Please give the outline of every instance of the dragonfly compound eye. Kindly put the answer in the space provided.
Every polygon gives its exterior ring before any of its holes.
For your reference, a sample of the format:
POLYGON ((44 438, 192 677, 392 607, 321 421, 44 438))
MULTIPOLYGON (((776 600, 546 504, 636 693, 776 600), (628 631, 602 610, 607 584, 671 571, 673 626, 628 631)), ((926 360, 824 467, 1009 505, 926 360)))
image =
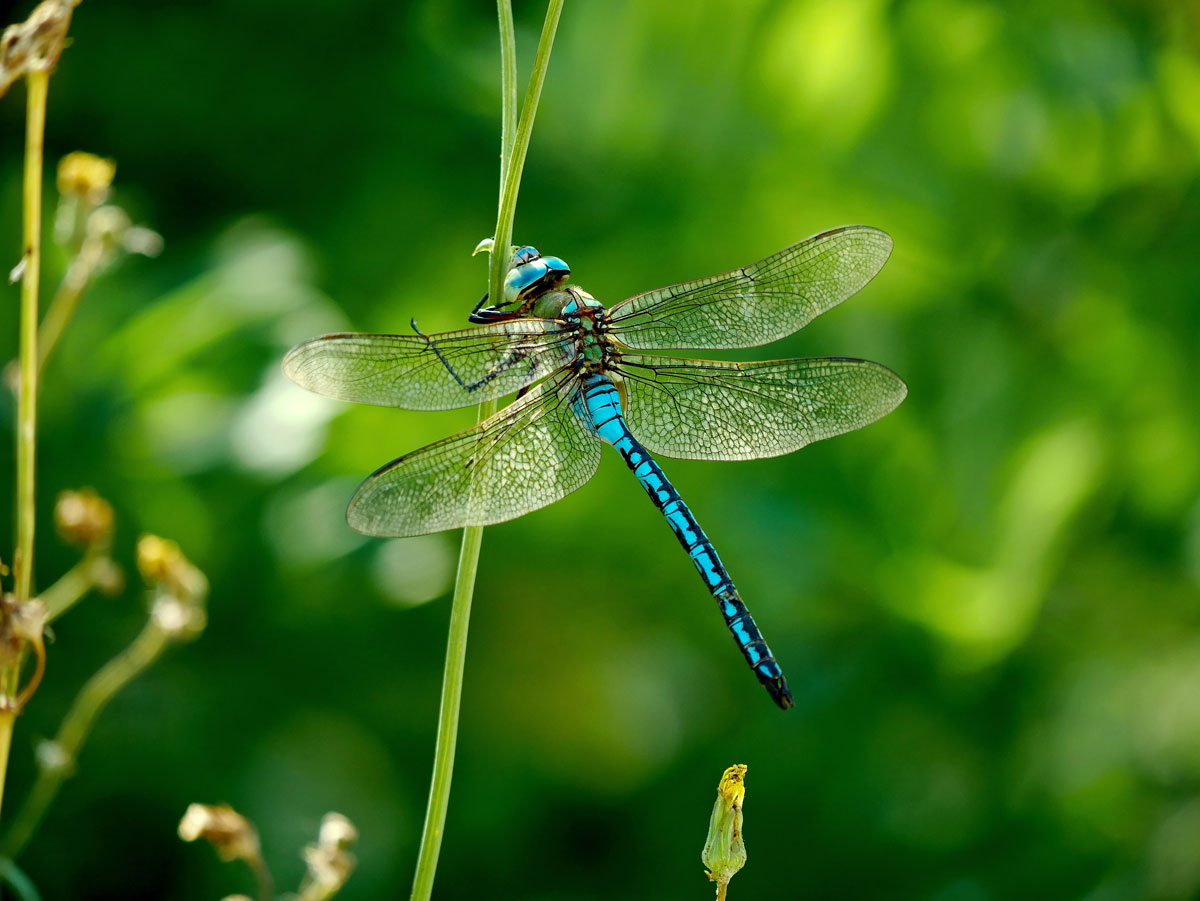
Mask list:
POLYGON ((547 267, 549 275, 558 283, 566 281, 570 274, 570 269, 567 263, 560 258, 551 256, 541 258, 547 267))
POLYGON ((505 279, 504 288, 504 302, 513 303, 522 299, 532 290, 538 288, 546 278, 549 270, 544 260, 539 258, 532 261, 518 264, 509 271, 505 279))

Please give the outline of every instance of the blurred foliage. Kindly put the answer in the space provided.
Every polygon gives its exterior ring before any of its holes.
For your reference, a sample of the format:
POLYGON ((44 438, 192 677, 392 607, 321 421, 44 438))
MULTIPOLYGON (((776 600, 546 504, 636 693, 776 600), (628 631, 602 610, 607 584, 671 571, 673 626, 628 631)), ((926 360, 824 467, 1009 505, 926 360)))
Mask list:
MULTIPOLYGON (((756 781, 746 816, 750 862, 733 889, 736 898, 1187 899, 1200 893, 1200 452, 1195 362, 1200 353, 1200 16, 1194 3, 937 0, 575 0, 566 7, 525 175, 515 235, 571 261, 577 281, 605 301, 748 262, 827 226, 864 221, 895 236, 893 260, 863 293, 783 343, 741 357, 848 354, 886 362, 909 382, 909 399, 883 422, 785 458, 741 464, 663 461, 718 547, 791 678, 798 709, 781 714, 754 684, 668 530, 611 453, 592 484, 555 506, 485 533, 455 778, 438 898, 691 898, 711 892, 697 861, 716 772, 733 759, 748 763, 756 781)), ((228 801, 254 821, 280 885, 299 884, 302 848, 331 808, 357 824, 359 868, 340 898, 385 898, 407 890, 425 801, 457 535, 368 542, 343 526, 342 508, 357 480, 388 459, 468 424, 472 413, 417 414, 328 403, 284 382, 277 363, 287 346, 323 331, 457 328, 485 288, 485 265, 468 254, 495 223, 499 59, 493 7, 463 0, 159 3, 84 3, 49 93, 48 160, 80 148, 118 160, 116 199, 166 238, 160 259, 125 261, 90 290, 46 371, 42 392, 38 580, 43 587, 76 559, 48 527, 57 492, 90 484, 116 505, 115 556, 129 569, 138 532, 171 535, 213 582, 206 640, 176 652, 111 705, 23 864, 47 898, 208 899, 252 886, 174 836, 189 801, 228 801)), ((56 626, 44 687, 18 726, 6 812, 30 785, 34 737, 53 735, 76 687, 136 631, 145 613, 131 600, 88 599, 56 626)), ((0 245, 18 258, 21 88, 0 103, 0 245)), ((543 4, 515 4, 526 75, 543 4)), ((15 354, 15 288, 0 354, 15 354)), ((10 518, 0 516, 0 548, 12 547, 10 518)), ((12 472, 11 440, 2 440, 0 471, 12 472)))

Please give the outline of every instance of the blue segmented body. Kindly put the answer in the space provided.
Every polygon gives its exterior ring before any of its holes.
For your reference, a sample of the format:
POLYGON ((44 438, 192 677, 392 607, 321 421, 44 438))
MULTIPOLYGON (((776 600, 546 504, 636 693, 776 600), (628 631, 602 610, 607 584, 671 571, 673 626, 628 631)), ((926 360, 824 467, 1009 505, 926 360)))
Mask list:
POLYGON ((688 554, 715 600, 736 643, 760 682, 779 706, 785 709, 792 706, 793 701, 783 672, 734 586, 713 545, 678 492, 670 482, 659 465, 630 432, 622 413, 620 395, 612 380, 599 372, 583 376, 580 394, 576 402, 576 412, 596 435, 615 448, 664 517, 677 538, 688 554))

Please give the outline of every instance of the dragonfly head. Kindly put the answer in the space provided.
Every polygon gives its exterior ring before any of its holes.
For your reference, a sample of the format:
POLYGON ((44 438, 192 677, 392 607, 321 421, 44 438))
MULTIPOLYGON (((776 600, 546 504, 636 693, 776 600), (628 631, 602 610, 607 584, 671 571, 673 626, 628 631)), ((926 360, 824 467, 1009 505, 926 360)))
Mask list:
POLYGON ((570 268, 562 259, 551 256, 542 256, 537 249, 530 246, 525 246, 517 249, 513 257, 504 285, 503 306, 521 302, 531 295, 541 293, 561 285, 569 278, 570 268))

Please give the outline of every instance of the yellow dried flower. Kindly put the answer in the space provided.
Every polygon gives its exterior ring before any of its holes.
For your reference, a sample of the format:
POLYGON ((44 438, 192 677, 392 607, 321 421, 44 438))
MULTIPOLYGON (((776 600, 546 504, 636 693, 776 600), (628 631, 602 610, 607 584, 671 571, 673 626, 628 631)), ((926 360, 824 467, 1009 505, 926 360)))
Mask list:
POLYGON ((709 879, 717 884, 717 899, 724 899, 727 885, 732 878, 745 864, 747 856, 742 835, 744 790, 744 780, 747 765, 739 764, 730 767, 725 771, 718 786, 717 797, 711 816, 708 834, 702 857, 709 879))
POLYGON ((13 81, 31 72, 48 71, 53 68, 63 48, 73 9, 81 0, 44 0, 33 11, 25 22, 6 27, 0 40, 0 96, 13 81))
POLYGON ((253 862, 260 860, 261 853, 258 835, 252 824, 227 804, 211 805, 195 803, 189 805, 178 827, 178 835, 185 841, 204 839, 210 843, 223 861, 231 861, 237 859, 253 862))
POLYGON ((57 174, 57 185, 60 195, 78 197, 94 207, 102 204, 108 197, 115 174, 116 166, 115 161, 97 156, 87 152, 77 151, 65 155, 59 163, 57 174))
POLYGON ((329 898, 338 892, 349 878, 356 864, 356 857, 349 851, 359 836, 356 828, 345 816, 332 811, 324 817, 321 824, 317 843, 306 847, 302 853, 307 866, 307 874, 300 893, 303 898, 329 898))
POLYGON ((207 581, 202 573, 184 556, 176 542, 146 533, 139 539, 137 547, 137 566, 145 582, 152 587, 161 587, 182 601, 201 601, 207 592, 207 581))
POLYGON ((319 843, 325 846, 345 850, 353 846, 358 838, 358 831, 348 818, 336 812, 330 812, 323 818, 319 832, 319 843))
POLYGON ((65 491, 59 494, 54 511, 54 520, 60 536, 67 542, 78 545, 93 545, 109 541, 114 527, 114 514, 112 506, 91 488, 84 488, 77 491, 65 491))

